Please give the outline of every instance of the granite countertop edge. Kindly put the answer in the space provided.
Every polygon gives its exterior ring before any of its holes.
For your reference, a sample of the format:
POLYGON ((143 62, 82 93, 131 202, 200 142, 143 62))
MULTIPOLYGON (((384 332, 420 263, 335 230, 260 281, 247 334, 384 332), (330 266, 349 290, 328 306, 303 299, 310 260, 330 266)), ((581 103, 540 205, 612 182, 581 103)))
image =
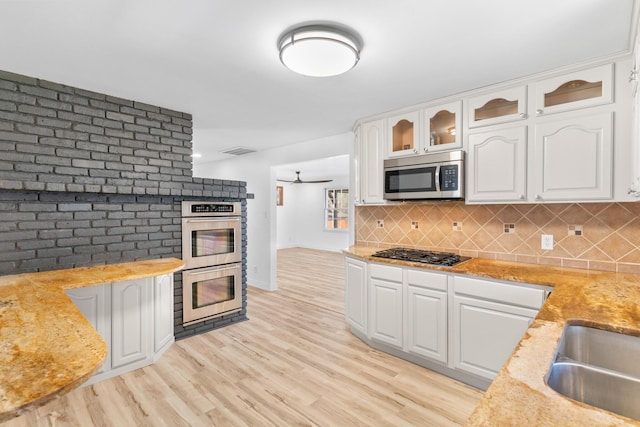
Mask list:
POLYGON ((158 276, 179 271, 184 267, 184 262, 176 257, 106 265, 4 276, 0 276, 0 422, 6 421, 44 404, 80 386, 98 371, 103 363, 107 353, 106 343, 67 295, 65 290, 158 276))

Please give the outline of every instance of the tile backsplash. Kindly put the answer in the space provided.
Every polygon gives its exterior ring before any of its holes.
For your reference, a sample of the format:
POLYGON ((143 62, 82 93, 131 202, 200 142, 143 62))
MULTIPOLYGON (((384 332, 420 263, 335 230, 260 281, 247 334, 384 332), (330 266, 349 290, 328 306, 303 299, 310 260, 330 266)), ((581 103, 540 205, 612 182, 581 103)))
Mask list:
POLYGON ((462 202, 446 202, 428 203, 424 202, 382 206, 356 206, 356 244, 385 248, 399 246, 455 252, 466 256, 597 270, 640 273, 640 203, 531 204, 515 205, 466 205, 462 202), (553 235, 553 250, 541 250, 542 235, 553 235))

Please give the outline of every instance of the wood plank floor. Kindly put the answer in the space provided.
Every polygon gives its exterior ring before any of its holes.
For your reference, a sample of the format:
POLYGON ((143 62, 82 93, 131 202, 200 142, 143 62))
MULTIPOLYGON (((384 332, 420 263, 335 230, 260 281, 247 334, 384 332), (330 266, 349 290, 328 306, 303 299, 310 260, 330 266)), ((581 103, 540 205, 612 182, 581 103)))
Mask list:
POLYGON ((308 426, 437 426, 460 425, 465 421, 481 397, 481 392, 428 370, 372 349, 350 334, 344 322, 343 283, 343 256, 337 253, 297 248, 278 251, 278 292, 268 292, 253 288, 249 288, 248 321, 179 341, 154 365, 74 391, 32 412, 5 423, 3 427, 26 426, 308 426))

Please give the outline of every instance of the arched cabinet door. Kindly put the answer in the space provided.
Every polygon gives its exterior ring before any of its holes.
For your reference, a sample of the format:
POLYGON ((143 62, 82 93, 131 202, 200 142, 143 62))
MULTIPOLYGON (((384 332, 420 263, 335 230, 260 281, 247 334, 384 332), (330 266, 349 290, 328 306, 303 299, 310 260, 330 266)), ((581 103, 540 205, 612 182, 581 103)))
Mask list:
POLYGON ((112 288, 112 369, 151 359, 150 349, 150 314, 149 293, 151 289, 152 278, 113 283, 112 288))
POLYGON ((535 84, 535 115, 540 117, 559 112, 574 110, 613 102, 613 63, 598 67, 580 71, 540 81, 535 84))
POLYGON ((527 126, 521 126, 495 131, 477 133, 469 135, 467 167, 467 193, 466 198, 468 202, 523 202, 527 200, 526 178, 527 174, 527 126))
POLYGON ((462 126, 461 101, 457 101, 423 109, 422 112, 422 117, 424 133, 422 140, 422 147, 421 152, 424 153, 454 149, 462 147, 462 126))
POLYGON ((608 200, 612 198, 613 112, 556 120, 540 123, 535 126, 534 167, 534 201, 593 200, 608 200))
POLYGON ((528 117, 527 110, 527 86, 519 86, 470 98, 467 102, 468 127, 473 128, 510 122, 524 120, 528 117))
POLYGON ((411 111, 405 113, 387 118, 387 128, 388 130, 386 158, 390 158, 404 156, 419 154, 421 149, 419 140, 420 132, 420 116, 418 111, 411 111))

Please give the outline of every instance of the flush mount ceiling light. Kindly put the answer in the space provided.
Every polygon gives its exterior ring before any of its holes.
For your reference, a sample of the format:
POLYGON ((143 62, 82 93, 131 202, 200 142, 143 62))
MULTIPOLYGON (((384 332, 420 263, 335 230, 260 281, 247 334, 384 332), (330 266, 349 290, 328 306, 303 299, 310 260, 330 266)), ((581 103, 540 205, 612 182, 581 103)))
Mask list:
POLYGON ((312 25, 302 27, 289 31, 282 36, 278 43, 281 61, 286 67, 299 74, 316 77, 325 77, 339 75, 353 68, 359 60, 360 47, 354 36, 342 30, 330 26, 320 25, 312 25))

